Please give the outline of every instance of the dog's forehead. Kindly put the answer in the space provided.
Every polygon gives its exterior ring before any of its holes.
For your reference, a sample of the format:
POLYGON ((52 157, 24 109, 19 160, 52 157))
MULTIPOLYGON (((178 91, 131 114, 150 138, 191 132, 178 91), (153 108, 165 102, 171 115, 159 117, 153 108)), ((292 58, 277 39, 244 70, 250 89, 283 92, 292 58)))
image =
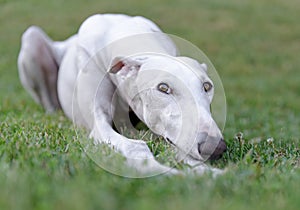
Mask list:
POLYGON ((190 58, 182 57, 177 57, 159 56, 155 56, 157 57, 152 57, 147 59, 147 60, 142 67, 143 70, 151 70, 160 71, 165 74, 172 75, 189 78, 191 79, 193 78, 197 80, 203 81, 209 78, 205 70, 196 60, 190 58))

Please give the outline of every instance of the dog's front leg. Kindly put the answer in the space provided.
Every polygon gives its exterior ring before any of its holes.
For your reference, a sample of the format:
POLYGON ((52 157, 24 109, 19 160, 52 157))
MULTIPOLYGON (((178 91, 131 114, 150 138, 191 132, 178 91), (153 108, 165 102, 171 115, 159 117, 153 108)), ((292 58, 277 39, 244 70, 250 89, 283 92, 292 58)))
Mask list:
POLYGON ((225 171, 220 169, 214 168, 207 165, 203 162, 195 159, 188 155, 185 155, 184 159, 183 157, 183 163, 184 163, 190 166, 189 173, 194 173, 198 175, 202 175, 206 173, 211 173, 213 177, 224 174, 225 171))
POLYGON ((104 143, 109 145, 115 150, 121 153, 126 159, 127 165, 137 172, 143 176, 151 176, 161 174, 173 175, 176 174, 183 174, 176 169, 165 166, 156 161, 153 155, 145 142, 141 140, 137 140, 129 139, 123 136, 116 132, 112 129, 111 125, 105 116, 105 114, 97 112, 97 115, 101 114, 101 118, 97 118, 95 121, 94 127, 90 135, 90 137, 94 139, 97 143, 104 143))

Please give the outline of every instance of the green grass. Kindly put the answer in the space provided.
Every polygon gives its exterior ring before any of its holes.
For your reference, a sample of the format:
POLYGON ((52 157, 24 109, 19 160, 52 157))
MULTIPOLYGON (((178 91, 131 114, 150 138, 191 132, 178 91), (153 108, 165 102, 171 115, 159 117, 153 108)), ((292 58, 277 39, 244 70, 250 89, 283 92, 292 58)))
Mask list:
MULTIPOLYGON (((299 148, 300 140, 300 92, 299 77, 300 32, 299 15, 300 2, 296 0, 275 1, 261 0, 245 1, 237 0, 219 1, 190 0, 142 1, 138 0, 110 1, 89 0, 85 1, 41 0, 0 0, 0 187, 0 209, 173 209, 299 209, 300 203, 300 152, 299 148), (221 76, 227 97, 228 112, 224 135, 229 148, 223 159, 210 164, 227 169, 228 173, 213 180, 210 176, 196 177, 170 177, 160 176, 144 179, 128 179, 113 175, 99 168, 83 151, 72 125, 60 112, 50 116, 44 114, 42 108, 35 104, 19 83, 16 64, 21 34, 28 26, 34 24, 42 26, 48 34, 55 39, 64 39, 76 31, 83 20, 92 13, 116 12, 143 15, 154 20, 168 33, 177 35, 190 41, 202 49, 211 60, 221 76)), ((165 145, 152 139, 148 144, 164 156, 165 145)))

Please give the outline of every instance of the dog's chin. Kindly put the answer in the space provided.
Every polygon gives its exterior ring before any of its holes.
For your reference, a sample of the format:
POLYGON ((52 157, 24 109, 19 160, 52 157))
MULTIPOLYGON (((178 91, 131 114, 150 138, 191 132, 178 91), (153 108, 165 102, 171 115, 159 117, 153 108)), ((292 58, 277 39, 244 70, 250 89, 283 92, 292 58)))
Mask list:
POLYGON ((194 161, 201 162, 205 162, 207 159, 206 158, 201 156, 202 155, 190 153, 188 154, 187 154, 189 158, 193 159, 194 161))
POLYGON ((164 137, 165 140, 177 150, 177 155, 179 160, 182 159, 186 159, 187 156, 188 158, 188 159, 196 162, 198 163, 200 162, 198 161, 203 162, 206 160, 198 154, 195 154, 192 152, 191 151, 187 152, 182 149, 175 144, 170 138, 166 137, 164 137))
POLYGON ((185 152, 173 142, 170 138, 166 137, 165 138, 165 139, 168 143, 176 148, 180 154, 179 156, 183 157, 184 156, 188 157, 189 159, 193 161, 198 162, 214 161, 219 159, 222 158, 222 154, 211 154, 209 153, 205 154, 205 153, 201 155, 195 151, 189 151, 189 153, 185 152))

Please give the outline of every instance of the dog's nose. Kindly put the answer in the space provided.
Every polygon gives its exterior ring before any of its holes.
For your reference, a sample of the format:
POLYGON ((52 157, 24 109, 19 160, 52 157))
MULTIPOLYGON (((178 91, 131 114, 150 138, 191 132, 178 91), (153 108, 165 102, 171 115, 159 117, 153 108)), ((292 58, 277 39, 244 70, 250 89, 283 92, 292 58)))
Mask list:
POLYGON ((216 160, 222 157, 222 155, 227 149, 227 147, 225 141, 222 139, 221 139, 218 144, 215 150, 211 156, 208 158, 211 160, 216 160))
POLYGON ((222 157, 222 154, 226 151, 227 147, 225 142, 224 139, 220 139, 219 141, 208 140, 208 141, 198 144, 198 150, 201 156, 210 160, 216 160, 222 157))

